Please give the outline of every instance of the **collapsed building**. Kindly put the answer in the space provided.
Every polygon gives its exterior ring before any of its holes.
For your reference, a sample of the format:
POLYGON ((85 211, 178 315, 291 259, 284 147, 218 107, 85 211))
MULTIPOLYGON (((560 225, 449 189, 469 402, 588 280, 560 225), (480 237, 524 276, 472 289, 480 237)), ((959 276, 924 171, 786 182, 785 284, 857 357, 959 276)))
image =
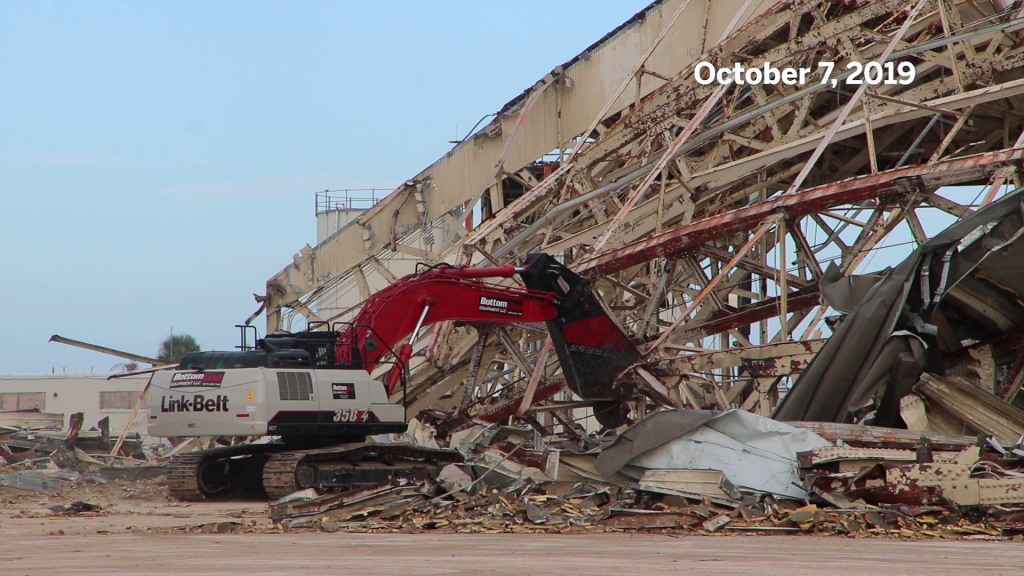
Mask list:
POLYGON ((391 486, 382 494, 286 498, 270 507, 277 519, 338 519, 354 530, 462 526, 542 525, 757 530, 1003 535, 1019 532, 1024 423, 1021 288, 1017 279, 1022 210, 1017 188, 1024 132, 1020 103, 1022 5, 1016 1, 655 2, 578 57, 556 68, 443 158, 315 247, 307 247, 270 281, 259 300, 270 333, 295 321, 346 321, 379 281, 392 279, 386 263, 404 257, 466 265, 515 263, 534 251, 552 254, 592 281, 595 292, 643 354, 619 379, 631 427, 611 432, 579 417, 590 404, 567 392, 541 326, 438 325, 415 341, 407 408, 432 429, 430 438, 468 451, 464 478, 451 469, 433 493, 391 486), (813 81, 799 86, 700 83, 693 72, 702 61, 720 68, 809 67, 813 81), (867 61, 910 63, 913 80, 857 87, 829 84, 816 64, 831 61, 839 71, 867 61), (490 421, 531 427, 537 437, 495 447, 493 435, 467 446, 466 435, 490 421), (879 271, 868 268, 876 251, 910 243, 895 267, 879 271), (490 487, 522 498, 522 506, 500 505, 481 482, 500 468, 504 479, 490 487), (582 487, 611 486, 615 496, 582 487))
POLYGON ((405 443, 459 450, 465 461, 446 465, 438 477, 400 480, 344 493, 296 492, 269 505, 273 521, 328 530, 470 527, 504 530, 523 525, 857 532, 869 530, 1006 536, 1024 530, 1022 382, 1024 378, 1019 238, 1024 223, 1020 192, 999 194, 1019 185, 1024 150, 1024 6, 1005 0, 833 1, 671 0, 655 2, 572 60, 552 70, 439 160, 296 256, 256 297, 268 332, 353 321, 369 295, 394 281, 410 258, 433 265, 490 266, 521 263, 527 255, 545 251, 590 281, 594 294, 638 349, 641 357, 618 376, 615 396, 630 424, 614 430, 588 419, 594 404, 568 391, 544 324, 441 322, 415 334, 408 386, 390 399, 415 417, 405 443), (693 73, 702 61, 718 66, 808 68, 806 84, 701 84, 693 73), (824 61, 850 79, 851 62, 909 64, 906 80, 872 85, 825 82, 824 61), (903 233, 917 248, 893 269, 871 271, 870 259, 903 233), (937 221, 954 222, 941 233, 927 228, 937 221))
MULTIPOLYGON (((1006 185, 1018 183, 1024 118, 1021 114, 1020 6, 1008 1, 827 1, 686 0, 655 2, 514 99, 438 161, 310 248, 268 281, 259 301, 268 332, 302 328, 306 322, 347 322, 356 316, 364 299, 405 271, 396 263, 409 260, 483 266, 518 262, 530 252, 548 252, 592 280, 596 293, 644 355, 622 378, 634 422, 658 407, 744 409, 766 416, 826 342, 831 316, 855 305, 832 298, 845 277, 864 272, 873 255, 902 237, 922 247, 930 241, 926 226, 967 217, 975 210, 963 185, 982 186, 975 203, 988 204, 1006 185), (806 85, 699 84, 693 75, 698 64, 810 68, 806 85), (827 61, 839 71, 870 60, 909 63, 915 69, 911 82, 854 87, 821 83, 827 61)), ((546 330, 539 325, 490 326, 446 323, 424 330, 415 342, 406 403, 410 413, 450 414, 449 431, 477 418, 495 422, 514 414, 536 416, 537 425, 564 430, 587 410, 563 385, 554 356, 543 353, 546 330)), ((938 327, 931 349, 973 358, 980 352, 954 338, 984 341, 986 334, 955 334, 957 320, 971 312, 945 312, 965 297, 986 299, 1002 289, 968 275, 961 287, 947 277, 941 304, 922 307, 920 322, 938 327)), ((945 252, 931 257, 930 290, 940 288, 945 252)), ((814 417, 847 422, 844 411, 822 405, 814 417)), ((1013 351, 1012 337, 998 344, 999 367, 1013 351)), ((811 418, 788 400, 781 415, 811 418)), ((815 396, 800 384, 793 399, 815 396)), ((1016 316, 999 317, 1004 329, 1016 316)))
POLYGON ((1017 399, 1024 376, 1024 359, 1019 350, 1024 310, 1020 272, 1024 257, 1020 241, 1024 228, 1024 207, 1019 190, 961 220, 926 243, 894 269, 870 275, 841 277, 833 266, 821 280, 823 299, 841 314, 834 333, 774 412, 779 419, 841 422, 869 420, 874 425, 963 434, 987 434, 1009 439, 1024 434, 1024 398, 1017 399))

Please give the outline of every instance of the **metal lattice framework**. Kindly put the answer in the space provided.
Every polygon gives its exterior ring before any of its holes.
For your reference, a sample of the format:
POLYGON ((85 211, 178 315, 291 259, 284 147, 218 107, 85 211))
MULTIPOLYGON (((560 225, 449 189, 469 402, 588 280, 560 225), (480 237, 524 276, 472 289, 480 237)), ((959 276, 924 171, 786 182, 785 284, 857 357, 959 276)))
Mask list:
MULTIPOLYGON (((973 209, 969 202, 954 201, 944 186, 985 185, 982 203, 991 200, 1006 183, 1020 184, 1018 172, 1024 153, 1024 18, 1020 2, 933 0, 797 0, 778 3, 737 25, 754 6, 747 0, 724 29, 721 40, 670 78, 645 66, 659 44, 689 14, 709 11, 710 2, 691 0, 649 6, 662 14, 660 31, 588 129, 520 170, 505 167, 509 145, 542 97, 573 87, 572 69, 559 67, 505 112, 506 145, 484 189, 467 191, 464 203, 433 219, 422 208, 402 227, 398 216, 419 209, 432 184, 429 170, 393 193, 395 213, 390 240, 350 269, 328 270, 311 250, 267 284, 268 328, 276 328, 281 308, 291 308, 311 319, 317 298, 348 283, 369 294, 365 271, 379 271, 389 254, 414 251, 424 259, 465 264, 514 262, 535 250, 554 254, 591 279, 609 309, 646 355, 622 379, 639 418, 654 405, 740 407, 766 414, 773 407, 780 382, 800 372, 828 335, 818 282, 830 264, 852 274, 895 232, 923 243, 922 211, 940 211, 958 219, 973 209), (805 67, 813 70, 806 85, 699 85, 692 71, 700 60, 723 66, 805 67), (818 62, 834 62, 837 73, 851 62, 909 62, 916 69, 913 83, 875 85, 822 84, 818 62), (460 221, 475 209, 481 214, 474 229, 459 238, 460 221)), ((516 413, 539 425, 536 414, 552 414, 545 422, 570 425, 573 402, 563 391, 543 326, 455 326, 440 323, 416 344, 421 363, 414 367, 408 391, 410 412, 433 407, 491 420, 516 413)), ((497 119, 474 137, 502 130, 497 119)), ((367 223, 362 234, 370 247, 375 229, 367 223)))

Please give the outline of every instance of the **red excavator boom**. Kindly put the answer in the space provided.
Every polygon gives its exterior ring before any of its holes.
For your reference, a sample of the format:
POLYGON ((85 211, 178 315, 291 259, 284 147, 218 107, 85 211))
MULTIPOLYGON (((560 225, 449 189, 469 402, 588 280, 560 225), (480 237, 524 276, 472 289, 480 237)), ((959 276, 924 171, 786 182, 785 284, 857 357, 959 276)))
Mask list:
POLYGON ((555 294, 482 282, 480 278, 511 277, 518 272, 514 266, 486 268, 460 268, 442 265, 424 272, 406 276, 369 298, 352 324, 336 344, 336 357, 339 362, 372 371, 386 354, 393 351, 397 357, 396 367, 389 374, 389 394, 393 392, 412 350, 411 343, 403 344, 397 352, 391 347, 409 335, 412 342, 420 328, 437 322, 449 320, 489 322, 507 322, 511 321, 542 322, 554 319, 558 314, 555 294))
POLYGON ((397 363, 388 375, 388 393, 395 392, 412 350, 412 345, 422 327, 441 321, 495 322, 545 322, 569 388, 583 398, 604 402, 606 407, 613 405, 617 410, 606 409, 599 419, 609 425, 623 416, 617 412, 622 398, 614 386, 617 377, 641 356, 621 328, 606 314, 601 303, 592 293, 588 282, 546 254, 531 254, 522 269, 509 266, 485 268, 454 267, 444 264, 404 277, 370 297, 352 323, 335 343, 335 361, 341 365, 373 371, 389 352, 394 354, 397 363), (481 281, 485 278, 508 278, 518 273, 528 288, 511 287, 481 281), (409 335, 408 341, 395 349, 409 335))

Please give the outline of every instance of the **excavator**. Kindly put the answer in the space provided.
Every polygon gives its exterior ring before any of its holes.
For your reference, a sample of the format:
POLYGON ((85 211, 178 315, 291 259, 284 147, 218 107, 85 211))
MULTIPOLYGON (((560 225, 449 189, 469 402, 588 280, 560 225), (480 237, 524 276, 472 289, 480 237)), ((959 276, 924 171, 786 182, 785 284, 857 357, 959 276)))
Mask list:
POLYGON ((476 268, 441 265, 419 269, 369 297, 352 323, 310 327, 304 332, 270 334, 241 350, 186 353, 174 369, 155 373, 146 401, 149 435, 160 437, 204 436, 266 439, 175 455, 169 462, 167 480, 171 496, 181 500, 231 499, 250 497, 278 498, 304 488, 335 492, 426 472, 435 472, 443 465, 463 461, 459 451, 383 442, 367 442, 367 436, 407 431, 404 397, 405 380, 413 344, 423 327, 442 321, 477 323, 545 322, 568 388, 592 404, 598 421, 611 428, 625 423, 628 412, 624 400, 631 392, 616 378, 641 357, 636 347, 594 294, 591 284, 546 253, 528 255, 522 267, 506 266, 476 268), (509 278, 518 274, 526 288, 486 282, 486 278, 509 278), (393 365, 382 382, 371 378, 370 373, 390 359, 393 365))

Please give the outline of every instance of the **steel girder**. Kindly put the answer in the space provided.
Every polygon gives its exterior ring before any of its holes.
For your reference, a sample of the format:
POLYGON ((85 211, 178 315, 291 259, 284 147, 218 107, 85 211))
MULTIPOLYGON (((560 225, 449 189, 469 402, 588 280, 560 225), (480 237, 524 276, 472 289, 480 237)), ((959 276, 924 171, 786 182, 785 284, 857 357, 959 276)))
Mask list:
MULTIPOLYGON (((950 0, 842 2, 806 0, 781 2, 733 32, 698 59, 724 66, 807 66, 815 70, 805 86, 702 86, 695 81, 691 64, 644 97, 594 123, 592 131, 572 138, 560 151, 560 162, 542 162, 514 175, 497 170, 494 187, 481 198, 493 198, 494 189, 518 191, 499 209, 484 201, 483 218, 466 237, 439 247, 435 261, 506 263, 538 250, 554 253, 595 280, 595 290, 646 355, 634 373, 636 417, 657 403, 740 406, 766 412, 775 388, 795 371, 758 374, 751 363, 714 367, 697 375, 687 354, 743 353, 757 349, 758 359, 790 357, 792 343, 828 334, 816 281, 831 262, 848 274, 863 268, 896 230, 920 244, 926 237, 921 215, 938 211, 960 218, 974 207, 946 186, 987 185, 993 194, 1003 183, 1019 183, 1024 127, 1024 17, 1018 4, 950 0), (852 61, 866 62, 882 58, 914 65, 917 77, 911 84, 876 85, 860 92, 819 83, 818 61, 830 61, 841 71, 852 61)), ((411 409, 431 407, 483 414, 523 394, 545 335, 540 327, 516 327, 480 346, 478 328, 438 325, 416 345, 421 359, 410 380, 411 409)), ((559 372, 551 359, 540 376, 541 388, 550 392, 559 372)))

